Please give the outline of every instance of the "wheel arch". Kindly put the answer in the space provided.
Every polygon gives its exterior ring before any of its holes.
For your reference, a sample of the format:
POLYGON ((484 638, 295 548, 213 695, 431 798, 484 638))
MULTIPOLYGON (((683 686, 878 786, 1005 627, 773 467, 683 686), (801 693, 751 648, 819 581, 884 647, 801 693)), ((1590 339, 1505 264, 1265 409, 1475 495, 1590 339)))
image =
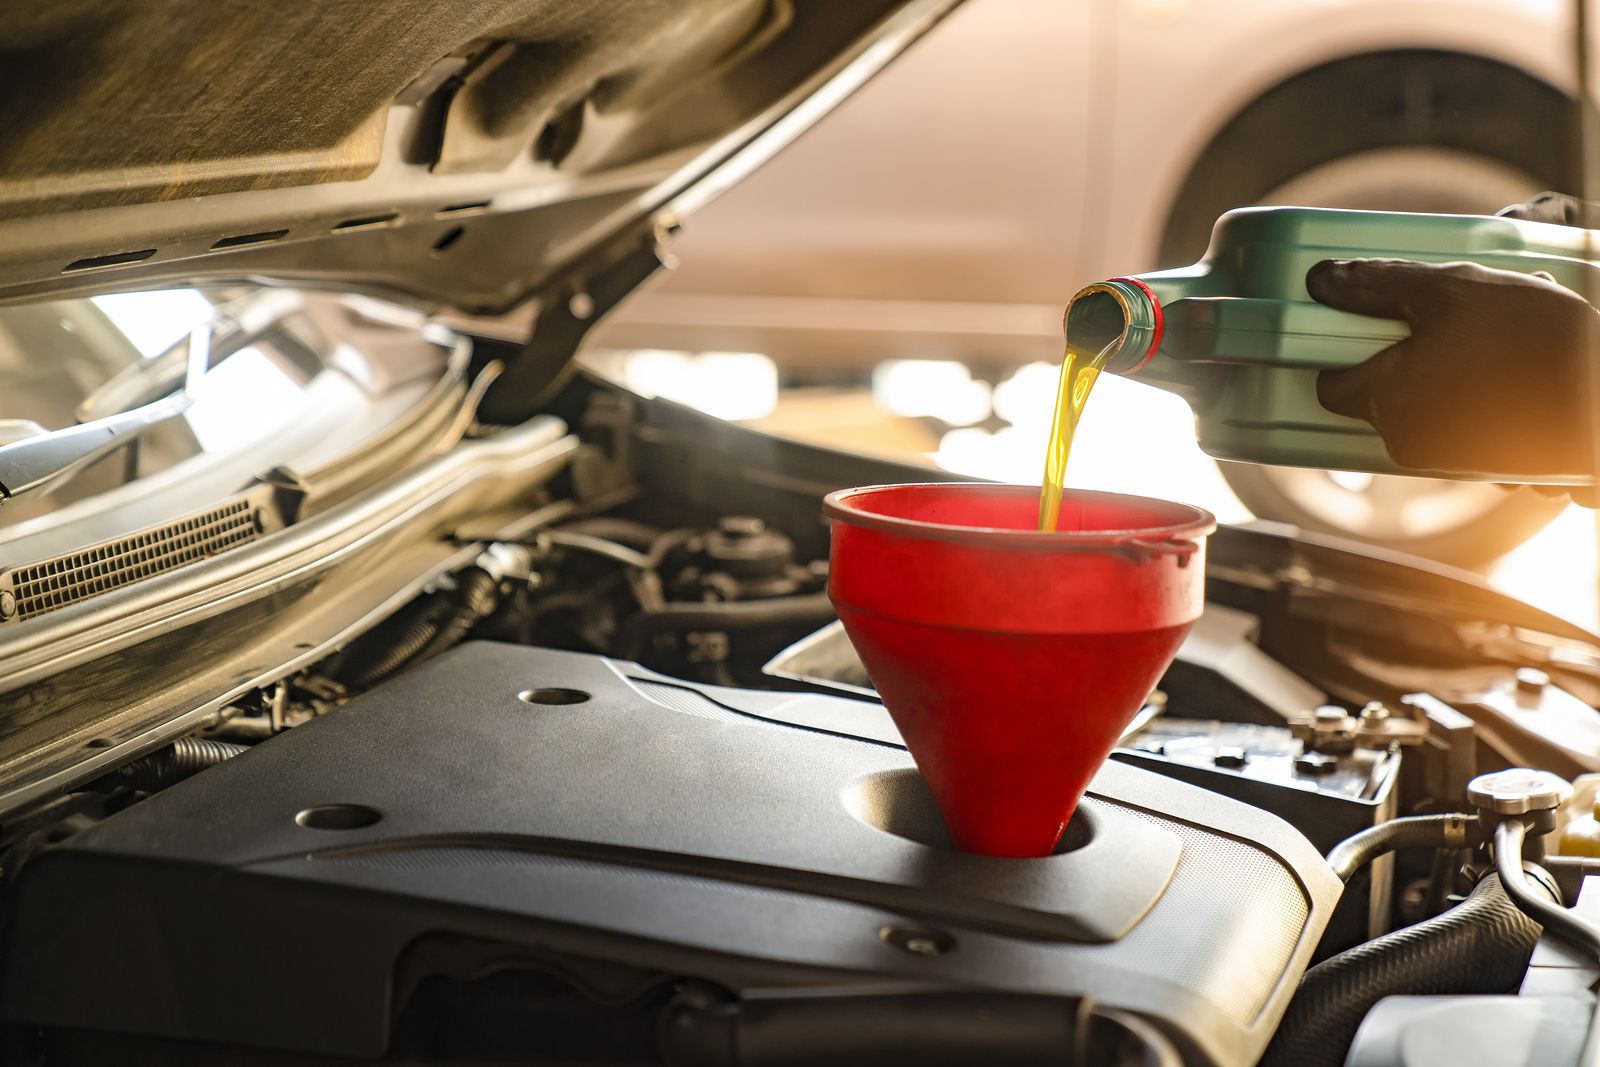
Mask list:
POLYGON ((1192 160, 1167 206, 1158 259, 1164 266, 1192 262, 1204 251, 1213 221, 1225 211, 1255 199, 1306 170, 1361 150, 1433 144, 1515 163, 1553 188, 1571 190, 1579 172, 1574 140, 1565 133, 1574 128, 1574 101, 1562 90, 1535 74, 1501 60, 1457 51, 1421 48, 1391 48, 1342 57, 1301 71, 1264 90, 1222 124, 1192 160), (1528 123, 1527 115, 1549 115, 1545 122, 1528 123))

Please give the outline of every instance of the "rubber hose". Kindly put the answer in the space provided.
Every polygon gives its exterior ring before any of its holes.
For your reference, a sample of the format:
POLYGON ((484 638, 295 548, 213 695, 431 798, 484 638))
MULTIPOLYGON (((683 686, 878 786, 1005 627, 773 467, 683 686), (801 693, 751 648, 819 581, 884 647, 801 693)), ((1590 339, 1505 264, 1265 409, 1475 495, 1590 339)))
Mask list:
MULTIPOLYGON (((1514 817, 1499 823, 1494 837, 1494 856, 1496 868, 1515 905, 1552 935, 1581 950, 1592 959, 1600 959, 1600 927, 1575 911, 1568 910, 1560 899, 1554 901, 1529 877, 1523 863, 1524 846, 1528 827, 1514 817)), ((1600 1064, 1600 1002, 1591 1016, 1578 1064, 1584 1067, 1600 1064)))
POLYGON ((1382 998, 1393 995, 1491 994, 1512 992, 1521 981, 1541 929, 1508 898, 1496 874, 1486 875, 1463 902, 1438 917, 1385 935, 1326 960, 1307 971, 1261 1063, 1261 1067, 1340 1067, 1367 1012, 1382 998))
POLYGON ((617 542, 644 552, 663 532, 660 528, 632 520, 602 516, 571 521, 557 528, 562 531, 581 533, 617 542))
POLYGON ((1432 848, 1456 847, 1476 843, 1477 825, 1475 817, 1468 815, 1445 814, 1392 819, 1353 836, 1342 842, 1328 854, 1327 860, 1341 880, 1347 882, 1367 864, 1385 854, 1407 848, 1427 847, 1432 848))
POLYGON ((494 578, 481 568, 471 568, 458 575, 456 589, 414 601, 385 626, 364 637, 359 646, 354 646, 336 674, 339 681, 357 688, 370 688, 405 667, 415 665, 459 643, 476 624, 493 611, 497 601, 497 584, 494 578), (368 662, 362 662, 368 646, 376 646, 376 652, 368 662))
POLYGON ((439 632, 438 606, 431 597, 413 601, 377 632, 367 635, 345 655, 334 674, 340 682, 358 688, 367 688, 397 671, 430 644, 439 632), (371 655, 367 655, 369 649, 376 649, 371 655))
POLYGON ((671 604, 655 611, 643 612, 631 617, 619 628, 614 645, 614 655, 624 659, 636 657, 647 639, 655 634, 672 630, 738 631, 783 625, 826 622, 834 617, 832 604, 824 593, 748 601, 671 604))
POLYGON ((454 646, 464 639, 475 625, 494 611, 498 602, 498 583, 492 575, 480 568, 473 568, 458 577, 458 585, 451 598, 455 608, 442 622, 437 633, 429 643, 416 654, 409 665, 414 666, 454 646))
POLYGON ((120 783, 151 792, 168 787, 247 751, 246 746, 204 738, 184 737, 171 745, 141 758, 118 769, 114 777, 120 783))
POLYGON ((579 532, 562 529, 549 531, 540 536, 549 543, 571 549, 590 553, 636 569, 648 569, 653 565, 644 553, 617 542, 579 532))
POLYGON ((1600 928, 1579 913, 1567 909, 1562 901, 1552 901, 1539 885, 1529 878, 1523 866, 1523 855, 1527 827, 1515 819, 1506 819, 1496 828, 1494 856, 1496 869, 1512 901, 1532 920, 1543 926, 1548 932, 1582 951, 1592 959, 1600 960, 1600 928))

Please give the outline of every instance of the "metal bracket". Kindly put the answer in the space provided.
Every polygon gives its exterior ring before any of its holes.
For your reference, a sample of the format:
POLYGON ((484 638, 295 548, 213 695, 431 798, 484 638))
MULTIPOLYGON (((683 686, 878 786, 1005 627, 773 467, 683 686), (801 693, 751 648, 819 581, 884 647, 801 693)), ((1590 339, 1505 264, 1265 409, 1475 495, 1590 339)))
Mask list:
POLYGON ((593 326, 656 271, 672 264, 661 245, 662 231, 655 227, 646 237, 635 236, 612 248, 614 254, 600 259, 600 266, 579 267, 547 288, 549 295, 537 313, 529 339, 484 396, 478 410, 479 422, 503 425, 519 424, 538 412, 564 387, 576 370, 573 357, 593 326))

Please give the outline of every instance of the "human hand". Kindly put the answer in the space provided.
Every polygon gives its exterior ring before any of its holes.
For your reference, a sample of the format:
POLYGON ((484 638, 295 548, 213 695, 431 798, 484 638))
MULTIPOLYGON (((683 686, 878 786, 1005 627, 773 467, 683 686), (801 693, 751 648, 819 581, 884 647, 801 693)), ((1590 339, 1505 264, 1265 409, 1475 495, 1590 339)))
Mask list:
POLYGON ((1356 367, 1319 374, 1318 397, 1328 410, 1373 424, 1396 463, 1424 472, 1499 472, 1533 478, 1594 471, 1592 431, 1594 397, 1589 380, 1589 356, 1600 339, 1600 311, 1549 277, 1496 270, 1471 263, 1432 264, 1400 260, 1370 259, 1318 262, 1306 275, 1309 294, 1324 304, 1354 313, 1404 320, 1412 334, 1356 367))

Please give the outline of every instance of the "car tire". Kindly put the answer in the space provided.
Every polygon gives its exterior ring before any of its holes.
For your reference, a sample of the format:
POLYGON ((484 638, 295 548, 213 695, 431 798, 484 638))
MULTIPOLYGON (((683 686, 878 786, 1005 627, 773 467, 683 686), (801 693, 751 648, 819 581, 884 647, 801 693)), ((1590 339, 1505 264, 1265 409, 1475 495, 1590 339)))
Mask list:
POLYGON ((1565 498, 1545 497, 1527 486, 1510 489, 1488 484, 1325 471, 1222 461, 1219 467, 1230 488, 1253 514, 1311 531, 1335 535, 1469 569, 1480 570, 1549 524, 1566 506, 1565 498))
MULTIPOLYGON (((1274 204, 1451 213, 1489 213, 1544 189, 1571 189, 1575 165, 1568 138, 1553 136, 1570 114, 1571 103, 1560 91, 1514 68, 1482 58, 1428 51, 1399 51, 1349 58, 1303 73, 1264 94, 1234 117, 1199 156, 1171 207, 1159 254, 1162 265, 1188 264, 1203 256, 1215 218, 1241 204, 1274 204)), ((1508 492, 1493 487, 1415 478, 1377 477, 1223 462, 1219 468, 1242 503, 1258 516, 1478 569, 1548 525, 1563 503, 1526 489, 1508 492)))
MULTIPOLYGON (((1262 94, 1226 123, 1196 158, 1170 206, 1158 253, 1159 264, 1171 267, 1195 262, 1204 254, 1215 219, 1233 207, 1260 203, 1321 167, 1388 149, 1441 151, 1456 160, 1475 160, 1484 166, 1525 175, 1533 189, 1574 190, 1579 168, 1572 138, 1560 134, 1572 128, 1573 103, 1560 90, 1514 67, 1480 57, 1428 50, 1396 50, 1346 58, 1300 73, 1262 94)), ((1497 187, 1474 200, 1453 189, 1448 202, 1482 212, 1496 210, 1497 187)), ((1408 191, 1389 202, 1391 210, 1444 210, 1443 206, 1424 207, 1408 191)), ((1363 202, 1304 206, 1376 207, 1379 189, 1361 192, 1363 202)))

